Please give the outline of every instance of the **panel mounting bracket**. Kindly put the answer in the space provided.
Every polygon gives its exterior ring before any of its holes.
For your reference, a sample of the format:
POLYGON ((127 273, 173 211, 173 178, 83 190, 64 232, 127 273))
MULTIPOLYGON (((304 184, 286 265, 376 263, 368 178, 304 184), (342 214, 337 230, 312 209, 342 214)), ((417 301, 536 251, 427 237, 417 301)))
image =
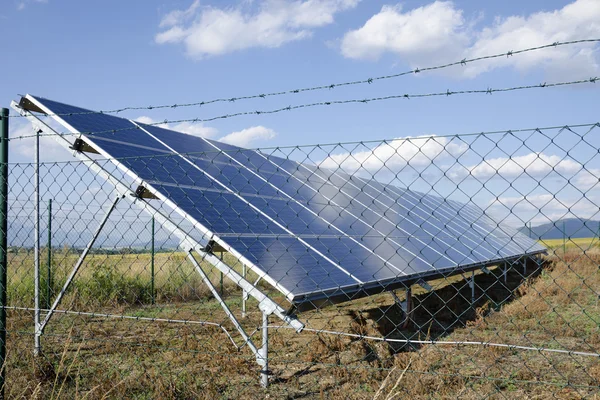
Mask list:
POLYGON ((141 185, 139 185, 135 191, 134 195, 133 193, 132 195, 137 198, 144 199, 159 199, 155 195, 148 190, 145 186, 141 185))
POLYGON ((430 284, 425 281, 421 279, 416 282, 419 286, 420 286, 425 290, 428 292, 430 292, 434 289, 433 288, 430 284))
POLYGON ((72 150, 79 152, 85 152, 90 153, 99 154, 99 152, 80 138, 77 138, 73 144, 73 145, 69 147, 72 150))
POLYGON ((208 244, 204 247, 204 252, 213 254, 216 253, 224 253, 228 251, 215 241, 213 240, 209 240, 208 244))
POLYGON ((31 112, 35 112, 44 114, 48 114, 25 96, 22 96, 18 104, 19 107, 24 110, 31 112))

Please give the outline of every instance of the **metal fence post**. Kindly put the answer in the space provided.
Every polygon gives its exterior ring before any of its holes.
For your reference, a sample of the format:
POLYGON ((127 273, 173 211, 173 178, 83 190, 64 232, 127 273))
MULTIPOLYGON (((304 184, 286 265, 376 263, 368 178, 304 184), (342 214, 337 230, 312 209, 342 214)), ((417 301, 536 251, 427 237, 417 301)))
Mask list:
POLYGON ((3 108, 0 114, 0 399, 5 399, 4 395, 6 371, 6 326, 7 274, 7 231, 8 227, 7 220, 7 214, 8 208, 7 204, 8 190, 8 143, 9 121, 9 109, 3 108))
POLYGON ((39 143, 40 137, 40 130, 36 129, 35 144, 35 158, 34 191, 34 205, 35 209, 34 230, 34 292, 34 323, 35 327, 34 338, 34 355, 39 355, 41 351, 40 310, 40 196, 40 171, 39 167, 40 163, 40 147, 39 143))
POLYGON ((154 305, 155 303, 155 219, 156 218, 152 217, 151 224, 151 304, 154 305))
POLYGON ((49 199, 48 204, 48 218, 47 229, 48 233, 47 246, 47 273, 46 282, 47 286, 46 301, 46 309, 50 308, 52 294, 52 290, 53 284, 52 279, 52 199, 49 199))

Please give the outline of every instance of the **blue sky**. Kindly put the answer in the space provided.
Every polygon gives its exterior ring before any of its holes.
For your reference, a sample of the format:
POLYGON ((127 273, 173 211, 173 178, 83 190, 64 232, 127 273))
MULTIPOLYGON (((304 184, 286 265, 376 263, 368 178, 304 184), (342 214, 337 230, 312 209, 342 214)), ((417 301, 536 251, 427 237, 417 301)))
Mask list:
MULTIPOLYGON (((0 70, 4 78, 0 88, 0 105, 7 107, 20 94, 29 93, 92 109, 111 109, 123 107, 182 103, 263 93, 379 76, 474 57, 569 40, 600 38, 600 3, 596 0, 560 1, 556 0, 483 2, 474 0, 453 2, 338 0, 153 1, 5 0, 0 13, 0 28, 4 50, 0 70)), ((218 139, 229 136, 229 142, 252 147, 300 145, 428 135, 441 135, 598 122, 598 83, 578 87, 552 88, 486 95, 454 96, 323 107, 269 115, 239 117, 198 125, 170 125, 177 129, 218 139)), ((121 115, 150 122, 171 119, 205 118, 247 110, 264 110, 317 101, 353 99, 399 94, 510 87, 548 82, 578 80, 600 75, 598 45, 592 44, 545 50, 505 59, 356 86, 249 101, 216 104, 202 107, 137 111, 121 115)), ((514 156, 525 157, 537 151, 556 160, 543 162, 587 179, 576 166, 558 163, 565 158, 600 172, 600 161, 585 159, 556 148, 546 148, 544 137, 529 140, 529 147, 513 145, 514 156)), ((482 202, 501 196, 514 204, 525 190, 502 191, 487 193, 482 202)), ((14 161, 30 160, 30 146, 16 143, 11 152, 14 161)), ((553 180, 551 186, 527 194, 538 197, 557 192, 564 183, 553 180)), ((44 155, 48 159, 65 156, 49 144, 44 155)), ((14 135, 28 132, 29 128, 17 120, 13 121, 14 135)), ((570 187, 564 197, 577 202, 577 187, 570 187)), ((467 167, 475 169, 482 157, 472 156, 467 167)), ((596 216, 597 208, 588 206, 581 216, 596 216)), ((490 187, 480 183, 464 183, 466 188, 490 187)), ((560 204, 552 210, 553 219, 560 215, 560 204)), ((490 159, 503 157, 502 151, 486 156, 490 159)), ((343 148, 333 148, 334 154, 346 154, 343 148)))

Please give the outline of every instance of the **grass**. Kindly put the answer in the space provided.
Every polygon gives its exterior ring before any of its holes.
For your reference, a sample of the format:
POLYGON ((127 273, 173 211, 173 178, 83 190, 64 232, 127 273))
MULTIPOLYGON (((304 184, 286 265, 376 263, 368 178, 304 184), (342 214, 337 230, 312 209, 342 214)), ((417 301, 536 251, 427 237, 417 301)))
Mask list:
MULTIPOLYGON (((593 398, 600 394, 600 364, 597 358, 477 346, 412 345, 380 342, 350 337, 306 332, 298 334, 288 329, 271 329, 269 353, 273 384, 266 390, 259 386, 259 368, 246 345, 237 351, 220 328, 206 325, 139 321, 80 315, 55 315, 42 339, 43 357, 32 356, 32 313, 11 309, 8 320, 7 398, 87 398, 181 399, 196 398, 348 398, 352 399, 427 398, 593 398)), ((565 254, 557 250, 546 257, 543 270, 529 264, 525 275, 523 269, 510 270, 505 284, 500 269, 475 275, 477 303, 470 305, 471 289, 461 275, 432 282, 434 292, 415 288, 415 311, 410 327, 400 329, 401 313, 389 294, 377 295, 298 315, 308 327, 396 339, 467 340, 600 352, 600 310, 598 299, 600 284, 600 249, 594 247, 585 251, 570 246, 565 254)), ((127 315, 217 322, 230 331, 237 344, 243 343, 216 302, 211 297, 181 253, 157 255, 157 303, 153 306, 148 302, 149 262, 147 255, 93 255, 84 266, 73 290, 66 298, 62 308, 127 315)), ((30 255, 16 253, 11 257, 11 296, 11 300, 31 304, 30 255)), ((261 316, 254 302, 250 300, 248 317, 239 320, 259 345, 261 316)), ((67 253, 55 256, 56 282, 62 281, 77 256, 67 253)), ((231 284, 225 285, 225 298, 232 311, 240 316, 240 292, 231 284)), ((211 279, 218 285, 219 274, 212 272, 211 279)), ((272 316, 271 324, 280 325, 272 316)), ((281 301, 281 295, 270 293, 281 301)))
MULTIPOLYGON (((79 306, 90 306, 95 307, 108 304, 115 306, 122 305, 143 305, 151 303, 152 296, 151 285, 152 278, 149 252, 140 254, 89 254, 78 272, 65 302, 79 306)), ((164 303, 192 301, 207 298, 210 292, 183 252, 162 252, 155 255, 154 293, 155 301, 164 303)), ((11 305, 30 308, 33 304, 34 279, 33 256, 31 251, 23 250, 9 254, 8 298, 11 305)), ((79 256, 67 249, 53 254, 51 293, 59 293, 79 256)), ((41 287, 42 304, 46 304, 47 280, 47 263, 41 263, 41 287)), ((207 263, 202 263, 214 285, 220 288, 220 273, 207 263)), ((234 291, 237 287, 232 283, 224 281, 224 290, 234 291)), ((226 256, 229 263, 233 265, 234 261, 226 256)), ((43 253, 40 260, 45 260, 47 256, 43 253)), ((256 279, 251 273, 250 279, 256 279)))

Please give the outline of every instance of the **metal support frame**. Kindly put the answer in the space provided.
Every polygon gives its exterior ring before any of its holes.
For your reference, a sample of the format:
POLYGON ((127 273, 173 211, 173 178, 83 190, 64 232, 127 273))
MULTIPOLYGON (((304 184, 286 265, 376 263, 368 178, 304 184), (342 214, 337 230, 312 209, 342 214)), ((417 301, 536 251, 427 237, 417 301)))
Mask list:
POLYGON ((90 241, 80 256, 73 268, 64 285, 48 312, 44 320, 36 329, 35 335, 39 338, 43 332, 46 326, 73 280, 95 242, 116 206, 119 201, 125 196, 123 195, 118 195, 112 203, 110 207, 105 214, 101 222, 90 241))
MULTIPOLYGON (((246 279, 246 272, 247 266, 242 259, 243 271, 243 276, 210 252, 186 231, 161 212, 157 207, 151 205, 148 200, 152 201, 153 197, 148 198, 132 196, 133 203, 154 217, 159 224, 166 230, 181 238, 181 247, 190 254, 194 251, 207 261, 216 267, 226 277, 231 280, 243 290, 243 315, 245 315, 246 307, 246 300, 251 296, 258 301, 258 306, 263 314, 263 346, 260 351, 262 356, 258 357, 258 351, 250 339, 246 341, 257 358, 257 362, 266 364, 262 369, 267 372, 268 328, 267 323, 269 314, 274 314, 286 324, 290 326, 298 332, 304 330, 304 324, 276 303, 258 288, 246 279)), ((124 183, 121 179, 110 173, 96 161, 83 152, 75 152, 74 155, 86 164, 90 170, 114 185, 119 193, 131 193, 131 183, 124 183)), ((64 135, 57 132, 29 111, 20 107, 17 103, 12 102, 11 107, 26 117, 37 128, 55 134, 51 136, 60 144, 67 149, 71 148, 73 140, 81 134, 64 135)), ((41 327, 42 332, 55 309, 66 289, 67 284, 53 305, 41 327)), ((141 179, 125 169, 126 174, 140 186, 144 183, 141 179)), ((229 315, 236 326, 244 330, 229 310, 229 315)), ((167 206, 174 208, 172 203, 163 199, 167 206)), ((123 166, 113 161, 118 168, 123 170, 123 166)), ((211 283, 207 281, 212 291, 216 292, 211 283)), ((262 379, 268 384, 268 375, 262 379)), ((197 268, 199 273, 204 274, 202 268, 197 268)), ((222 305, 226 305, 218 296, 222 305)), ((196 260, 192 257, 196 264, 196 260)))
MULTIPOLYGON (((254 354, 258 362, 266 373, 262 377, 263 384, 268 384, 267 358, 268 342, 268 315, 273 314, 300 333, 304 328, 304 324, 276 303, 258 288, 246 279, 246 270, 247 266, 242 259, 243 276, 209 251, 185 230, 174 222, 157 207, 151 205, 148 201, 154 201, 154 196, 148 197, 142 197, 133 195, 130 200, 142 209, 152 215, 164 229, 173 233, 181 239, 181 247, 187 252, 190 259, 226 312, 254 354), (226 305, 192 254, 195 251, 203 259, 215 266, 224 276, 231 280, 243 290, 243 312, 245 316, 246 300, 251 296, 258 301, 258 306, 263 314, 263 346, 260 351, 256 347, 226 305)), ((118 192, 123 194, 116 200, 108 214, 112 211, 118 200, 124 197, 126 193, 133 193, 130 182, 125 183, 119 178, 109 172, 96 161, 83 152, 75 150, 74 155, 84 162, 91 170, 115 186, 118 192)), ((81 138, 80 134, 63 135, 57 132, 32 113, 13 102, 11 106, 22 115, 26 117, 38 129, 53 133, 52 137, 65 148, 70 149, 73 142, 76 138, 81 138)), ((50 319, 65 292, 76 273, 84 257, 81 257, 75 267, 40 327, 39 332, 41 333, 50 319)), ((145 184, 142 180, 113 160, 115 166, 126 173, 138 186, 145 184)), ((158 199, 163 201, 167 206, 177 210, 176 205, 166 199, 158 199)), ((98 149, 98 153, 109 158, 109 156, 98 149)), ((86 250, 93 245, 96 235, 86 250)), ((108 216, 107 215, 97 233, 99 232, 108 216)))
POLYGON ((405 288, 405 300, 401 301, 394 290, 389 291, 397 305, 399 305, 403 313, 404 319, 399 325, 402 329, 406 329, 409 325, 412 312, 413 305, 412 292, 412 288, 409 286, 405 288))
POLYGON ((260 358, 259 351, 254 344, 225 302, 215 287, 210 280, 210 279, 196 259, 193 254, 193 249, 190 249, 187 253, 188 258, 202 278, 204 282, 208 287, 215 298, 220 304, 224 311, 240 334, 249 347, 258 359, 260 358))
POLYGON ((473 307, 475 303, 475 273, 476 272, 472 271, 470 280, 469 281, 469 285, 471 289, 471 306, 473 307))
POLYGON ((433 291, 433 287, 427 282, 422 279, 419 279, 417 282, 418 285, 422 287, 422 288, 428 292, 429 292, 433 291))
MULTIPOLYGON (((261 366, 261 385, 266 388, 269 382, 268 357, 268 320, 269 312, 262 311, 262 346, 258 349, 251 338, 246 332, 231 310, 221 296, 219 292, 215 287, 208 276, 194 256, 194 249, 190 249, 187 253, 188 258, 202 278, 204 282, 210 290, 214 297, 220 304, 225 313, 229 318, 244 340, 244 344, 247 344, 256 358, 258 365, 261 366)), ((212 253, 204 253, 204 258, 212 253)))
MULTIPOLYGON (((242 292, 242 309, 241 313, 243 319, 246 317, 246 305, 248 298, 248 292, 244 289, 242 292)), ((245 280, 246 278, 247 272, 247 268, 245 264, 242 267, 242 275, 245 280)))
MULTIPOLYGON (((205 247, 199 243, 197 239, 189 235, 187 230, 176 224, 167 216, 162 213, 159 208, 152 205, 144 198, 139 199, 135 196, 131 198, 136 205, 153 216, 163 229, 169 231, 180 238, 185 249, 193 249, 205 259, 212 264, 237 285, 249 296, 258 301, 260 310, 269 314, 273 313, 284 322, 300 333, 304 328, 304 324, 280 306, 236 271, 215 256, 206 252, 205 247)), ((54 138, 60 145, 67 149, 71 149, 74 140, 82 135, 78 133, 62 134, 58 132, 28 110, 21 107, 19 103, 12 101, 11 107, 29 120, 36 128, 52 134, 50 137, 54 138)), ((126 182, 107 171, 95 160, 83 152, 74 151, 74 155, 86 164, 90 170, 114 185, 120 193, 132 193, 131 183, 126 182)), ((114 165, 122 171, 129 177, 134 180, 135 187, 145 184, 141 179, 113 160, 114 165)), ((179 213, 175 205, 165 199, 161 199, 167 206, 172 208, 179 213)), ((25 96, 26 103, 30 102, 34 108, 39 106, 32 100, 25 96)), ((110 156, 100 151, 101 155, 112 160, 110 156)), ((242 265, 247 268, 245 261, 241 259, 242 265)))

